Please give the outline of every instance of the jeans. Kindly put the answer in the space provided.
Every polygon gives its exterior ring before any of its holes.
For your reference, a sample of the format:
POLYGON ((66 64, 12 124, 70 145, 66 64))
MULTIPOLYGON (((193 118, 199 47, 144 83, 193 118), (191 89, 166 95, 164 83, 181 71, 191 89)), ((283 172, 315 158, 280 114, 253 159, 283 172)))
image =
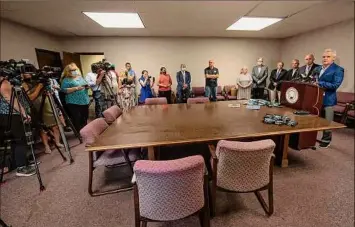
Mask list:
POLYGON ((68 107, 71 113, 71 116, 72 122, 77 132, 81 132, 80 131, 87 123, 89 112, 89 107, 88 105, 84 105, 68 104, 68 107))
MULTIPOLYGON (((29 152, 28 146, 26 142, 26 139, 20 115, 16 114, 14 114, 13 116, 12 114, 11 127, 11 135, 12 139, 11 150, 12 164, 11 169, 13 169, 13 167, 20 167, 25 166, 28 164, 27 155, 30 151, 29 152)), ((4 131, 5 133, 7 122, 7 115, 1 114, 0 117, 0 146, 2 146, 3 136, 4 131)), ((0 158, 2 158, 2 151, 0 154, 0 158)))
POLYGON ((103 117, 102 112, 103 112, 103 108, 102 107, 103 103, 101 91, 93 91, 93 96, 95 104, 95 114, 96 118, 98 118, 103 117))
MULTIPOLYGON (((333 106, 328 106, 324 108, 324 115, 325 119, 329 121, 333 121, 334 117, 334 111, 333 106)), ((323 137, 322 135, 321 141, 328 144, 330 143, 332 138, 332 134, 331 130, 324 130, 323 133, 323 137)))
POLYGON ((211 101, 215 101, 218 99, 216 98, 217 92, 217 86, 207 86, 206 84, 205 91, 205 96, 209 98, 211 101))

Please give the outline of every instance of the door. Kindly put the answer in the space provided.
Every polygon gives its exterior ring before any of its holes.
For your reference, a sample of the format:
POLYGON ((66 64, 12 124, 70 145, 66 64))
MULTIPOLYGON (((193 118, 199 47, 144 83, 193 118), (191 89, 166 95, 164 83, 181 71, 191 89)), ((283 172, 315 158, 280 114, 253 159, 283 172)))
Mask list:
POLYGON ((65 52, 63 52, 63 65, 64 67, 71 63, 75 63, 82 73, 82 68, 80 59, 80 55, 75 53, 65 52))

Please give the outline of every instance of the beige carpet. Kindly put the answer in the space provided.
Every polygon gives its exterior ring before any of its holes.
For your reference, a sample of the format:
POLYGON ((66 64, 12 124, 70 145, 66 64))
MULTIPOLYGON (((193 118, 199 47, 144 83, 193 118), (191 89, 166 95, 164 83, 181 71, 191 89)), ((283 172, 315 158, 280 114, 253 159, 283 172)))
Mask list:
MULTIPOLYGON (((354 129, 342 129, 335 132, 331 149, 319 150, 290 151, 290 167, 284 169, 275 166, 274 189, 275 214, 270 218, 266 217, 256 198, 253 194, 235 194, 217 193, 217 215, 211 222, 211 226, 222 227, 230 226, 297 227, 319 226, 324 227, 354 227, 354 129)), ((74 227, 81 226, 94 227, 98 226, 113 227, 129 227, 134 226, 134 215, 132 191, 92 198, 87 192, 88 168, 88 155, 83 149, 83 144, 72 148, 75 160, 74 164, 63 163, 58 153, 40 156, 42 163, 40 167, 44 183, 47 189, 39 194, 37 177, 18 178, 12 174, 7 174, 4 178, 8 181, 1 186, 1 217, 6 223, 16 227, 74 227)), ((117 183, 117 180, 127 181, 128 172, 123 169, 110 170, 102 168, 95 171, 94 187, 102 187, 107 184, 111 186, 117 183), (105 181, 105 175, 112 179, 105 181)), ((149 223, 148 226, 190 227, 199 226, 197 217, 193 217, 170 223, 149 223)), ((78 145, 77 140, 71 139, 71 145, 78 145)))

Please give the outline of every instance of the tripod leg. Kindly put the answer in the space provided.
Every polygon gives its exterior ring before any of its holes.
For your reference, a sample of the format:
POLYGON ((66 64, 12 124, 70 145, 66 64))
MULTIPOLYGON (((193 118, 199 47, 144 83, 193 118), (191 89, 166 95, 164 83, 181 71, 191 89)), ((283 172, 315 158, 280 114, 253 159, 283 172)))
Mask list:
POLYGON ((10 227, 12 226, 8 226, 0 217, 0 226, 3 227, 10 227))
POLYGON ((6 161, 5 161, 7 149, 7 142, 5 142, 4 147, 2 158, 1 168, 0 179, 0 184, 3 183, 3 178, 4 172, 6 161))
MULTIPOLYGON (((54 143, 56 148, 60 154, 63 160, 63 161, 67 161, 67 158, 65 157, 60 149, 54 141, 54 143)), ((53 142, 54 140, 55 142, 55 139, 51 131, 49 130, 47 134, 53 142)))
POLYGON ((59 101, 56 96, 52 96, 54 101, 55 102, 62 113, 64 117, 65 120, 67 121, 75 136, 79 139, 80 143, 83 143, 82 139, 80 135, 74 126, 71 120, 68 115, 64 109, 64 108, 59 101))
POLYGON ((47 93, 47 96, 49 100, 50 104, 51 107, 55 118, 55 120, 59 128, 60 134, 63 141, 64 147, 66 151, 68 154, 70 160, 70 164, 72 164, 74 161, 72 157, 70 149, 67 141, 65 136, 63 127, 59 119, 59 115, 57 111, 56 107, 54 103, 53 97, 51 93, 47 93))

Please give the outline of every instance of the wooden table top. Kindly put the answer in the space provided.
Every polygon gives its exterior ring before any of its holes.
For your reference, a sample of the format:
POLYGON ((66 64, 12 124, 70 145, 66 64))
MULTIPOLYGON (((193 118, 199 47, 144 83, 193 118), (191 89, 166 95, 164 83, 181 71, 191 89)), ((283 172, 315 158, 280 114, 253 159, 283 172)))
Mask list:
POLYGON ((287 134, 299 132, 316 131, 331 129, 342 128, 346 126, 335 122, 330 122, 324 119, 313 115, 303 116, 297 116, 293 114, 294 110, 286 107, 280 108, 271 108, 262 106, 260 110, 249 110, 242 104, 240 108, 229 108, 228 104, 233 103, 244 103, 239 101, 224 101, 204 104, 183 104, 161 105, 146 105, 136 107, 125 113, 120 117, 105 131, 101 134, 94 144, 86 148, 87 151, 97 151, 102 150, 143 147, 202 142, 217 141, 223 139, 235 139, 287 134), (262 123, 263 118, 266 113, 285 115, 298 122, 298 125, 294 127, 282 125, 282 126, 266 124, 262 123))

